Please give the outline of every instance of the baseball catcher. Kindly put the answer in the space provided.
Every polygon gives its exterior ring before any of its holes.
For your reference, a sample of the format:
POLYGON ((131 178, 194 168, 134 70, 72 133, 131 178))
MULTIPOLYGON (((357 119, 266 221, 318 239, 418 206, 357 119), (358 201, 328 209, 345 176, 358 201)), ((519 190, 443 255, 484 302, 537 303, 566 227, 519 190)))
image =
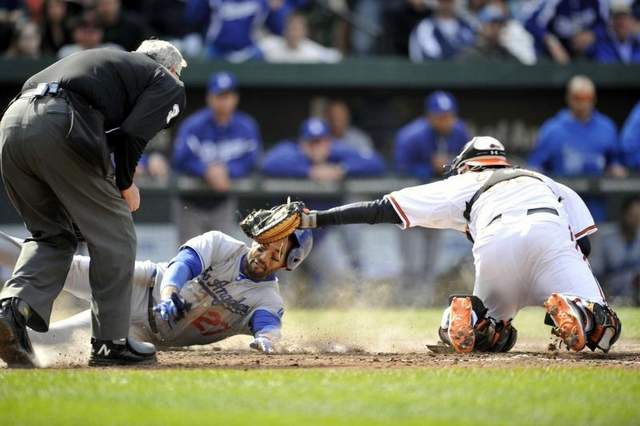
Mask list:
MULTIPOLYGON (((284 310, 275 272, 282 269, 293 270, 306 258, 312 249, 313 239, 311 231, 292 228, 290 233, 269 243, 254 242, 250 247, 218 231, 211 231, 191 239, 181 246, 176 256, 169 262, 136 261, 132 289, 130 334, 153 342, 160 348, 210 344, 238 334, 248 334, 254 337, 249 347, 268 354, 275 352, 275 346, 280 336, 281 320, 284 310)), ((53 323, 48 334, 30 333, 29 337, 37 343, 46 344, 68 341, 76 330, 90 330, 90 312, 87 310, 64 320, 53 323)), ((89 270, 90 258, 85 256, 75 256, 64 286, 65 291, 85 300, 90 300, 89 270)), ((11 269, 19 256, 22 240, 0 233, 0 265, 11 269)), ((93 354, 90 363, 95 361, 93 354)))
POLYGON ((588 236, 597 230, 590 213, 581 198, 571 189, 539 173, 513 167, 507 160, 504 145, 493 137, 473 137, 448 167, 446 180, 395 191, 378 200, 351 204, 323 211, 302 211, 300 228, 313 228, 331 225, 358 223, 395 223, 405 229, 416 226, 443 229, 448 228, 465 232, 473 244, 475 279, 473 295, 451 295, 449 307, 444 312, 439 334, 442 341, 458 352, 501 352, 510 350, 516 342, 517 332, 511 322, 521 307, 545 305, 546 311, 545 322, 570 350, 579 351, 586 346, 593 350, 597 348, 607 352, 620 336, 621 324, 616 314, 608 305, 597 281, 591 272, 587 259, 590 249, 588 236))

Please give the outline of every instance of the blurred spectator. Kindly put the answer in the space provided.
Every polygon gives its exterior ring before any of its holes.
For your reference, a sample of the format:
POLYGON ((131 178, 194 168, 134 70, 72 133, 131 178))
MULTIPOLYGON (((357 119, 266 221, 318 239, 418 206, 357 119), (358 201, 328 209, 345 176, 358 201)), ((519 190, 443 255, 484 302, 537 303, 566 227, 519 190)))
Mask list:
POLYGON ((325 111, 326 118, 330 131, 330 135, 334 142, 347 145, 355 149, 361 153, 367 154, 373 151, 374 147, 370 137, 359 128, 352 126, 351 121, 351 114, 348 106, 345 101, 336 99, 329 102, 325 111))
MULTIPOLYGON (((615 125, 611 119, 595 110, 596 95, 594 83, 586 76, 575 76, 568 82, 566 99, 569 108, 562 110, 543 124, 540 130, 536 144, 529 157, 529 166, 554 176, 564 177, 585 176, 602 176, 606 172, 615 177, 623 177, 627 172, 620 163, 618 138, 615 125)), ((585 199, 597 223, 605 219, 605 209, 604 200, 592 198, 585 199)))
POLYGON ((287 19, 283 37, 273 35, 267 36, 260 40, 259 46, 263 53, 266 61, 277 63, 311 63, 316 62, 335 63, 342 59, 340 52, 335 49, 327 48, 313 41, 308 38, 307 20, 305 16, 298 13, 293 13, 287 19))
POLYGON ((596 41, 588 51, 589 57, 600 63, 640 63, 640 35, 638 25, 635 19, 631 13, 631 9, 629 5, 618 1, 612 4, 611 13, 607 27, 601 30, 596 32, 596 41))
POLYGON ((263 172, 267 175, 277 177, 302 177, 321 182, 328 182, 339 181, 346 177, 376 176, 382 174, 385 168, 382 158, 375 151, 364 155, 357 150, 349 146, 332 142, 328 125, 323 120, 312 118, 305 121, 301 126, 297 143, 288 141, 279 143, 266 154, 262 166, 263 172))
POLYGON ((149 31, 145 22, 136 15, 121 9, 121 0, 96 0, 96 15, 98 22, 103 29, 104 33, 103 40, 106 43, 113 43, 123 47, 125 50, 132 51, 136 49, 149 35, 149 31))
POLYGON ((401 128, 397 133, 394 147, 396 171, 400 174, 418 178, 424 181, 434 176, 439 176, 444 172, 444 167, 462 148, 470 138, 466 126, 457 116, 458 111, 456 99, 449 92, 437 91, 428 96, 425 100, 425 111, 426 115, 418 118, 401 128))
MULTIPOLYGON (((285 141, 278 144, 265 155, 262 168, 264 174, 273 177, 306 178, 318 182, 338 182, 347 177, 381 176, 385 169, 382 158, 374 151, 365 155, 350 146, 331 141, 329 126, 323 120, 316 118, 309 118, 301 124, 297 142, 285 141)), ((312 298, 317 298, 316 302, 322 304, 329 295, 325 288, 321 291, 319 286, 330 284, 343 284, 353 278, 353 268, 350 262, 356 256, 346 250, 340 229, 328 229, 324 230, 314 230, 314 249, 304 268, 311 271, 316 285, 312 298)), ((310 208, 328 208, 341 201, 337 200, 332 201, 325 199, 304 199, 310 208)))
POLYGON ((640 304, 639 286, 640 282, 640 198, 634 198, 626 201, 623 206, 619 223, 615 226, 601 231, 596 244, 594 244, 594 252, 591 258, 592 266, 611 302, 618 304, 640 304))
POLYGON ((253 59, 262 59, 263 55, 256 43, 255 34, 264 24, 273 34, 282 35, 284 28, 284 22, 291 10, 291 5, 283 0, 188 0, 185 15, 188 24, 204 29, 208 58, 223 58, 232 62, 241 62, 253 59))
POLYGON ((208 83, 207 106, 184 120, 178 131, 172 162, 173 168, 179 173, 203 179, 208 186, 215 191, 216 195, 196 196, 182 196, 180 200, 181 204, 177 214, 179 237, 182 242, 196 235, 215 229, 234 235, 239 235, 236 220, 237 198, 228 194, 232 181, 250 174, 256 164, 262 145, 258 126, 251 116, 236 110, 239 101, 235 76, 226 72, 219 72, 212 75, 208 83))
MULTIPOLYGON (((470 138, 465 125, 457 116, 458 111, 456 99, 449 92, 437 91, 425 98, 425 115, 418 118, 403 127, 397 132, 394 148, 395 165, 397 173, 424 181, 443 174, 445 167, 470 138)), ((435 265, 439 263, 440 247, 443 235, 438 230, 426 229, 415 229, 402 232, 401 254, 403 261, 403 285, 407 293, 416 295, 421 289, 426 298, 430 297, 436 272, 435 265)))
POLYGON ((98 26, 94 13, 89 11, 84 13, 82 16, 71 21, 70 25, 72 29, 73 44, 63 46, 58 52, 58 57, 63 58, 79 51, 100 47, 105 48, 124 49, 120 46, 113 43, 104 43, 103 40, 104 33, 102 28, 98 26))
POLYGON ((157 179, 164 179, 168 177, 169 173, 169 165, 164 155, 159 152, 154 151, 152 152, 143 154, 138 163, 135 174, 136 177, 143 176, 148 176, 157 179))
POLYGON ((409 55, 412 61, 417 62, 438 59, 450 59, 457 55, 461 50, 472 45, 475 37, 471 26, 461 18, 457 16, 455 4, 455 0, 437 0, 438 6, 433 16, 420 22, 411 34, 409 42, 409 55))
POLYGON ((355 0, 353 8, 352 17, 356 20, 352 28, 350 37, 353 53, 357 55, 370 55, 375 53, 376 49, 376 45, 382 33, 383 21, 384 2, 377 0, 355 0))
POLYGON ((0 10, 9 12, 13 11, 18 10, 23 7, 24 0, 0 0, 0 10))
POLYGON ((41 27, 42 29, 42 44, 41 42, 42 53, 46 55, 55 56, 62 46, 72 43, 72 36, 69 24, 69 16, 67 10, 67 4, 65 0, 45 0, 44 13, 41 27))
POLYGON ((9 49, 6 52, 6 57, 13 58, 38 58, 41 53, 40 49, 41 41, 41 34, 38 26, 32 22, 22 22, 17 24, 12 37, 9 49))
POLYGON ((495 0, 470 0, 468 4, 467 14, 462 15, 478 33, 482 33, 483 22, 494 21, 501 15, 504 17, 503 24, 499 33, 499 44, 522 63, 527 65, 531 65, 537 63, 537 57, 533 37, 524 27, 521 22, 513 18, 505 1, 495 0))
POLYGON ((499 6, 493 5, 488 5, 479 13, 478 17, 480 25, 479 32, 474 45, 463 50, 457 58, 461 60, 486 60, 509 61, 519 61, 502 43, 503 39, 502 34, 505 29, 508 18, 506 14, 499 6))
POLYGON ((538 7, 528 18, 525 23, 525 27, 534 37, 538 51, 549 55, 555 62, 563 64, 569 63, 572 59, 583 55, 595 41, 595 32, 605 30, 608 18, 608 0, 550 0, 540 2, 538 7))
POLYGON ((157 34, 159 38, 165 38, 180 39, 188 34, 197 31, 194 27, 187 24, 184 19, 186 6, 186 1, 182 0, 144 0, 143 9, 144 16, 147 20, 151 30, 157 34))
POLYGON ((636 171, 640 172, 640 102, 638 102, 627 118, 621 132, 621 140, 622 160, 624 165, 636 171))
POLYGON ((381 40, 383 43, 388 43, 388 46, 383 46, 383 50, 396 55, 405 56, 409 56, 409 41, 411 33, 418 23, 432 14, 431 10, 427 5, 427 1, 423 0, 387 0, 381 3, 384 3, 384 13, 383 11, 385 33, 381 40))
MULTIPOLYGON (((377 228, 366 225, 352 225, 347 229, 337 229, 353 266, 359 273, 361 278, 367 280, 373 280, 396 279, 401 273, 401 261, 399 257, 400 250, 397 232, 393 227, 387 228, 381 227, 377 228)), ((346 101, 335 99, 326 104, 325 115, 331 138, 335 144, 343 144, 355 149, 363 155, 368 156, 375 151, 371 138, 363 131, 351 124, 351 114, 346 101)), ((343 201, 347 203, 366 200, 361 196, 353 195, 343 201)))

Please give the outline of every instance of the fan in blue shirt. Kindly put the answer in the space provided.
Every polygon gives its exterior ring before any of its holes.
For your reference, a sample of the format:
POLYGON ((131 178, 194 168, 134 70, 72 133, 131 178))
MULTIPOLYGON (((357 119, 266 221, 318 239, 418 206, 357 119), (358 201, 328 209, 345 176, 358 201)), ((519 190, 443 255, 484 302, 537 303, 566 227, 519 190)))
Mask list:
POLYGON ((177 133, 172 160, 173 169, 180 174, 202 179, 214 192, 205 196, 200 194, 182 195, 181 200, 187 209, 180 209, 178 220, 178 230, 182 241, 212 229, 217 229, 232 234, 237 228, 234 213, 237 209, 237 199, 228 194, 232 180, 247 176, 253 171, 262 150, 262 145, 258 124, 248 115, 236 110, 240 98, 236 92, 236 78, 228 72, 218 72, 211 77, 208 84, 207 107, 195 113, 184 120, 177 133))
POLYGON ((360 177, 381 175, 385 170, 384 162, 378 153, 372 152, 364 153, 344 144, 333 143, 328 126, 323 120, 316 118, 310 118, 302 123, 299 135, 298 142, 285 141, 278 144, 267 153, 262 164, 262 170, 267 175, 275 177, 300 177, 318 181, 338 181, 346 177, 360 177))
POLYGON ((425 107, 426 115, 418 118, 401 128, 396 135, 394 150, 396 171, 401 175, 415 177, 425 181, 435 176, 441 175, 446 164, 459 152, 470 137, 465 125, 457 116, 457 103, 452 94, 438 90, 425 99, 425 107))
POLYGON ((286 1, 260 0, 188 0, 185 12, 185 18, 188 24, 201 25, 205 28, 205 42, 207 46, 207 53, 210 58, 223 58, 232 62, 240 62, 252 59, 262 59, 262 54, 255 42, 254 35, 257 29, 264 24, 274 34, 281 35, 284 28, 285 19, 296 4, 286 1))
POLYGON ((539 5, 525 21, 525 28, 533 35, 538 51, 549 54, 556 62, 565 63, 572 57, 580 56, 585 53, 595 40, 595 32, 605 29, 608 18, 608 0, 547 0, 539 2, 539 5))
POLYGON ((596 40, 588 52, 589 57, 600 63, 640 63, 640 35, 635 28, 636 22, 631 12, 630 6, 626 4, 614 3, 611 8, 611 16, 609 24, 607 28, 596 32, 596 40))
MULTIPOLYGON (((625 176, 626 171, 619 161, 619 147, 616 127, 612 120, 595 110, 595 86, 591 80, 583 76, 575 76, 570 80, 567 90, 567 100, 569 109, 564 109, 545 122, 540 130, 536 145, 529 157, 529 166, 554 176, 566 177, 589 176, 603 176, 606 172, 617 177, 625 176)), ((603 199, 587 198, 587 204, 597 222, 605 219, 605 205, 603 199)))
POLYGON ((637 171, 640 172, 640 102, 638 102, 631 112, 624 125, 621 132, 621 140, 622 160, 624 165, 637 171))

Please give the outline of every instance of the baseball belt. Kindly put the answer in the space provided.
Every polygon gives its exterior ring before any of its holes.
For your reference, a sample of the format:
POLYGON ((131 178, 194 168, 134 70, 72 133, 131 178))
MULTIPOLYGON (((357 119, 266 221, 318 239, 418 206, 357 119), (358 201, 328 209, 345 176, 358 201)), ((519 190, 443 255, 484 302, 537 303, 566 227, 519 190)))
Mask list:
POLYGON ((155 305, 155 301, 153 296, 153 292, 155 284, 155 278, 157 274, 157 268, 154 268, 151 278, 151 284, 148 290, 148 322, 151 330, 154 334, 158 333, 157 323, 156 325, 154 310, 153 309, 155 305))
MULTIPOLYGON (((553 214, 557 216, 559 216, 559 214, 557 210, 553 208, 541 207, 543 208, 538 208, 528 209, 527 211, 527 215, 530 215, 538 213, 548 213, 553 214)), ((498 220, 502 217, 502 214, 499 214, 493 218, 487 225, 488 226, 498 220)))

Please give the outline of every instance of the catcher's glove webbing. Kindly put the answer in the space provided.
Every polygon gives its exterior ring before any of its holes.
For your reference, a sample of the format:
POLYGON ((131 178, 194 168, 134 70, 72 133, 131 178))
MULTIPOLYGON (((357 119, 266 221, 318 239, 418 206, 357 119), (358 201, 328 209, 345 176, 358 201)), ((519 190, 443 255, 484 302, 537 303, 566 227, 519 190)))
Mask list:
POLYGON ((301 215, 305 206, 303 202, 289 202, 267 210, 263 209, 252 212, 240 222, 240 226, 244 233, 250 238, 262 244, 268 244, 286 238, 291 234, 299 227, 301 220, 301 215))

